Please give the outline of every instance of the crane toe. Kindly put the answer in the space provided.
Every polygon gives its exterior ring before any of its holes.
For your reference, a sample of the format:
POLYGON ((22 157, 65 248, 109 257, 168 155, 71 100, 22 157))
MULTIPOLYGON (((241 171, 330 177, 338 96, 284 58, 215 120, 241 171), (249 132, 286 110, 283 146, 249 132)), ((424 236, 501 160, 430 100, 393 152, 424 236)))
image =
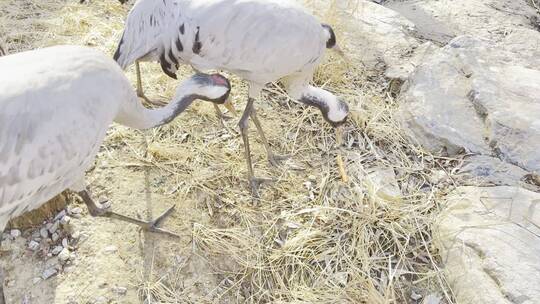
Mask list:
POLYGON ((251 193, 254 198, 259 198, 259 190, 260 186, 264 184, 276 182, 275 181, 274 179, 266 178, 261 178, 252 176, 252 177, 249 178, 249 182, 251 190, 251 193))
POLYGON ((270 164, 275 167, 278 167, 283 164, 283 162, 289 159, 290 159, 291 155, 287 154, 288 155, 279 155, 272 153, 268 153, 267 157, 270 164))

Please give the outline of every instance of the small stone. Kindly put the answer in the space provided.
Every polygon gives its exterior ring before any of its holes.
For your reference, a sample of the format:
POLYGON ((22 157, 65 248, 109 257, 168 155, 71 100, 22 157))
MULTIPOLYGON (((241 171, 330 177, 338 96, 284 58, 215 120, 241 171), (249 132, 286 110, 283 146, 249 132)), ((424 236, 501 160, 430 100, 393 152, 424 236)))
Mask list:
POLYGON ((117 294, 121 295, 125 295, 127 292, 127 288, 125 287, 116 286, 112 288, 112 291, 117 294))
POLYGON ((79 239, 80 237, 80 232, 78 231, 76 231, 70 236, 74 239, 79 239))
POLYGON ((61 262, 65 262, 69 260, 70 258, 70 253, 69 249, 65 248, 64 247, 58 255, 58 257, 61 262))
POLYGON ((68 246, 68 242, 67 238, 63 238, 62 242, 62 246, 65 248, 69 247, 68 246))
POLYGON ((73 215, 77 214, 81 214, 82 213, 82 209, 80 207, 76 207, 71 209, 70 208, 69 214, 73 215))
POLYGON ((61 220, 65 215, 66 217, 66 210, 63 210, 57 214, 54 219, 54 221, 56 221, 61 220))
POLYGON ((42 274, 42 279, 45 280, 57 274, 57 270, 54 268, 47 268, 42 274))
POLYGON ((56 255, 60 254, 60 253, 64 248, 61 246, 56 246, 52 249, 51 253, 52 255, 56 255))
POLYGON ((414 291, 413 290, 410 296, 412 300, 416 301, 420 300, 423 296, 420 294, 418 294, 414 291))
POLYGON ((21 231, 17 229, 12 229, 10 232, 10 234, 12 238, 16 238, 20 236, 21 235, 21 231))
POLYGON ((59 237, 59 234, 55 232, 55 233, 52 234, 51 238, 53 242, 54 242, 58 241, 59 237))
POLYGON ((66 215, 67 216, 62 217, 60 221, 60 225, 61 224, 64 226, 70 223, 71 219, 71 217, 66 215))
POLYGON ((33 240, 32 239, 29 243, 28 248, 33 251, 37 251, 39 249, 40 245, 39 243, 33 240))
POLYGON ((55 223, 51 225, 52 226, 48 228, 48 230, 51 234, 55 233, 58 229, 60 224, 59 221, 55 221, 57 222, 53 222, 55 223))
POLYGON ((33 279, 33 283, 34 285, 39 283, 39 281, 40 283, 42 279, 40 277, 36 277, 34 278, 33 279))
POLYGON ((104 248, 104 253, 109 254, 110 254, 114 253, 118 251, 118 248, 117 247, 113 245, 110 245, 104 248))
POLYGON ((48 236, 48 229, 44 227, 40 229, 40 236, 43 238, 47 238, 48 236))
POLYGON ((12 241, 10 238, 5 238, 1 241, 0 245, 0 249, 1 248, 4 250, 11 250, 13 242, 12 241))
POLYGON ((34 231, 32 234, 32 239, 37 240, 38 238, 41 239, 40 236, 40 232, 38 231, 34 231))
POLYGON ((314 175, 309 175, 308 178, 308 180, 312 181, 316 181, 317 179, 318 178, 314 175))
POLYGON ((101 296, 97 298, 96 298, 94 302, 94 304, 106 304, 108 303, 108 299, 106 297, 102 296, 101 296))

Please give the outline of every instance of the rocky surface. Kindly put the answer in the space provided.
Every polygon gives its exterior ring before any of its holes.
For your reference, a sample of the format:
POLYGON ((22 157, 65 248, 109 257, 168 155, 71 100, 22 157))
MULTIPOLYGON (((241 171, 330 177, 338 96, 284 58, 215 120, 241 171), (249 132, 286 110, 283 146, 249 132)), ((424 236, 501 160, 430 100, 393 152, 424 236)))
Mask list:
POLYGON ((471 35, 477 37, 481 37, 496 41, 501 40, 511 32, 521 28, 530 28, 535 27, 536 13, 532 6, 524 0, 443 0, 437 1, 427 0, 417 1, 387 1, 383 4, 400 13, 416 25, 417 33, 420 37, 445 44, 455 37, 462 35, 471 35))
POLYGON ((510 48, 470 36, 462 36, 452 40, 450 44, 428 57, 411 76, 403 89, 403 102, 401 113, 403 121, 422 145, 432 151, 446 150, 448 154, 454 155, 462 151, 496 156, 503 160, 531 171, 540 171, 540 120, 540 71, 533 68, 534 64, 523 57, 520 50, 515 44, 510 48))
POLYGON ((540 216, 539 208, 540 134, 540 36, 538 30, 539 13, 526 1, 489 0, 444 0, 436 1, 420 0, 416 1, 377 1, 399 13, 413 24, 409 33, 425 46, 419 61, 414 61, 415 67, 410 73, 399 76, 386 72, 387 76, 406 79, 400 93, 399 119, 414 140, 432 153, 462 157, 463 163, 452 173, 453 185, 470 185, 458 187, 447 197, 445 207, 435 227, 437 240, 436 245, 440 248, 445 269, 457 303, 537 303, 540 296, 540 216))
POLYGON ((540 298, 540 263, 538 258, 540 254, 540 194, 516 187, 501 187, 488 188, 468 187, 461 187, 447 198, 447 207, 441 215, 436 232, 436 239, 442 255, 449 281, 453 287, 458 303, 515 303, 528 304, 537 303, 540 298))
MULTIPOLYGON (((341 31, 337 33, 341 42, 346 45, 347 55, 362 62, 367 73, 379 73, 382 69, 388 78, 405 80, 421 60, 426 52, 435 46, 430 43, 423 44, 413 34, 416 30, 415 24, 397 12, 381 5, 365 0, 357 1, 339 1, 332 3, 334 1, 315 1, 317 4, 315 13, 325 11, 332 5, 340 6, 338 20, 347 20, 333 25, 341 31)), ((315 2, 303 0, 303 4, 315 2)))

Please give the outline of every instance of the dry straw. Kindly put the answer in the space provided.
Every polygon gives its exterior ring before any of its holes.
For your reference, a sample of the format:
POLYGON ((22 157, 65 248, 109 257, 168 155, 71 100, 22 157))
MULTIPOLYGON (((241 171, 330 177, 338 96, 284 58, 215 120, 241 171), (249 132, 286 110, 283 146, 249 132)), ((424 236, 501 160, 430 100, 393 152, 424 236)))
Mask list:
MULTIPOLYGON (((331 52, 315 75, 314 84, 327 88, 349 102, 352 116, 344 129, 344 158, 350 179, 348 184, 341 183, 336 163, 337 149, 333 130, 324 123, 319 112, 289 99, 279 85, 269 85, 256 105, 273 148, 292 156, 281 168, 268 167, 260 141, 252 146, 257 175, 274 177, 276 182, 264 188, 260 202, 255 205, 248 194, 242 141, 236 132, 220 129, 210 105, 198 102, 171 124, 144 133, 117 126, 110 130, 100 156, 124 165, 143 164, 158 168, 163 179, 157 190, 180 200, 204 192, 205 202, 198 205, 200 212, 208 212, 213 221, 193 226, 193 252, 207 261, 221 282, 207 299, 189 299, 180 286, 178 280, 182 264, 141 283, 141 296, 146 303, 271 303, 408 303, 411 292, 440 294, 444 302, 452 302, 448 287, 438 266, 437 252, 432 245, 431 228, 441 194, 427 181, 431 171, 452 167, 452 160, 438 159, 411 144, 395 120, 397 101, 387 93, 385 78, 364 73, 361 62, 355 56, 349 66, 331 52), (377 168, 389 168, 397 175, 396 182, 403 194, 395 196, 379 196, 376 183, 369 183, 371 171, 377 168), (113 152, 119 149, 129 156, 122 160, 113 152), (141 144, 144 134, 148 143, 147 149, 141 144), (230 260, 224 265, 217 261, 230 260)), ((80 6, 76 0, 2 0, 0 4, 0 33, 12 52, 62 43, 81 43, 99 48, 112 55, 129 7, 122 7, 114 0, 95 0, 80 6)), ((161 73, 158 64, 142 64, 144 86, 148 96, 165 100, 172 95, 176 83, 161 73)), ((332 24, 340 38, 345 18, 337 11, 338 0, 321 10, 315 10, 325 22, 332 24)), ((233 97, 237 107, 242 109, 246 99, 246 85, 232 75, 233 97)), ((350 1, 349 10, 359 11, 358 2, 350 1)), ((226 124, 232 130, 237 129, 234 120, 226 124)), ((180 73, 186 75, 192 71, 186 66, 180 73)), ((340 41, 346 52, 348 41, 340 41)), ((134 84, 134 73, 130 71, 129 76, 134 84)), ((251 127, 251 138, 258 138, 251 127)))

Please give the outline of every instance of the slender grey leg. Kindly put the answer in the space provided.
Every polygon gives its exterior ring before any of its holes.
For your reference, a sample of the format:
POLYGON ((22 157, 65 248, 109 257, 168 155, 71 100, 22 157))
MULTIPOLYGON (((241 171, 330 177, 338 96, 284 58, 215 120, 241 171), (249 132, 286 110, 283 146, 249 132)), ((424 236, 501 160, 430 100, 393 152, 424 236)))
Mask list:
POLYGON ((287 155, 278 155, 274 154, 265 135, 261 124, 256 113, 256 111, 254 107, 253 107, 251 111, 251 117, 263 142, 265 149, 267 153, 267 158, 271 165, 275 166, 279 166, 280 162, 289 158, 291 156, 287 155))
POLYGON ((259 197, 258 188, 262 183, 271 181, 273 180, 268 179, 258 178, 254 176, 253 166, 251 158, 248 132, 248 128, 249 118, 253 110, 254 99, 249 96, 248 102, 240 120, 238 124, 241 132, 245 150, 244 152, 248 170, 248 180, 250 184, 252 195, 257 198, 259 197))
POLYGON ((144 221, 134 218, 116 213, 111 211, 106 208, 100 207, 96 205, 96 204, 90 196, 87 190, 85 190, 78 193, 83 200, 92 216, 96 216, 112 218, 128 222, 139 226, 143 229, 150 232, 160 233, 175 237, 179 237, 179 235, 163 229, 157 227, 164 218, 170 214, 173 210, 175 206, 174 205, 168 209, 155 219, 151 221, 144 221))
POLYGON ((224 120, 232 118, 231 117, 224 115, 217 104, 213 103, 214 108, 216 113, 216 115, 220 123, 221 127, 228 129, 225 124, 224 121, 224 120))
POLYGON ((137 82, 137 88, 136 93, 137 91, 137 96, 141 98, 147 102, 147 103, 158 106, 162 106, 166 104, 165 103, 158 101, 153 101, 147 98, 144 93, 143 91, 142 84, 142 80, 140 70, 140 66, 138 61, 136 61, 135 63, 137 82))

